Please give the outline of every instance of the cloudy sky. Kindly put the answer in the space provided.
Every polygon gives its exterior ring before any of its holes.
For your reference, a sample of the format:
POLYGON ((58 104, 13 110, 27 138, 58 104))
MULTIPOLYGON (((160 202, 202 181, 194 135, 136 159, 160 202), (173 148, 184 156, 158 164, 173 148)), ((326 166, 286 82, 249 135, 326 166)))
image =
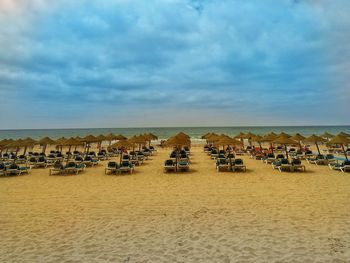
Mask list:
POLYGON ((106 0, 102 1, 84 0, 0 0, 0 129, 20 128, 117 127, 173 126, 290 125, 349 124, 350 98, 350 0, 250 0, 106 0))

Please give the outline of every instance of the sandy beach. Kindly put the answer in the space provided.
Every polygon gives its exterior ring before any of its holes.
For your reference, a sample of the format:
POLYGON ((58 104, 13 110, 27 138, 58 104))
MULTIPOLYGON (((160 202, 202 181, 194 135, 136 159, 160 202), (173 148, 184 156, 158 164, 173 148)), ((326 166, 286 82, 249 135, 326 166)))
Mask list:
POLYGON ((203 151, 201 146, 192 147, 191 166, 190 172, 178 174, 163 172, 163 163, 171 149, 161 149, 144 164, 137 167, 132 175, 110 176, 103 174, 107 161, 101 162, 99 166, 87 169, 77 176, 49 176, 49 169, 33 169, 29 175, 0 178, 0 262, 280 262, 350 262, 350 175, 331 170, 327 167, 306 164, 306 173, 281 173, 260 161, 249 159, 248 155, 243 157, 248 172, 216 172, 214 162, 203 151))

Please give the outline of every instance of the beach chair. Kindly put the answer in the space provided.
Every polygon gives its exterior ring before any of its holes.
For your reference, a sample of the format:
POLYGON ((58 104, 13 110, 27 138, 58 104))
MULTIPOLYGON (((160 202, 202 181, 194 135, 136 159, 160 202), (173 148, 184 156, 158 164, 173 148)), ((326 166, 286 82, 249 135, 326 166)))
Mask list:
POLYGON ((181 172, 185 171, 189 171, 189 162, 185 160, 180 160, 177 164, 178 171, 182 171, 181 172))
POLYGON ((312 157, 306 158, 307 162, 311 164, 321 165, 328 164, 327 160, 326 160, 324 155, 323 154, 319 154, 315 157, 312 157))
POLYGON ((305 165, 302 165, 302 164, 300 159, 293 159, 291 163, 292 167, 293 168, 290 170, 295 171, 301 170, 306 171, 305 165))
POLYGON ((0 176, 2 176, 6 175, 6 166, 2 163, 0 163, 0 176))
POLYGON ((56 161, 53 165, 52 168, 49 169, 49 176, 56 174, 63 175, 65 170, 64 171, 64 167, 63 165, 60 161, 56 161))
POLYGON ((266 157, 266 158, 263 159, 263 162, 267 163, 265 164, 270 164, 274 162, 276 159, 274 154, 272 153, 268 153, 266 157))
MULTIPOLYGON (((227 171, 231 169, 231 165, 230 165, 228 160, 225 158, 218 158, 216 161, 216 169, 218 172, 223 171, 227 171)), ((231 160, 232 163, 235 160, 231 160)))
POLYGON ((102 151, 99 151, 97 154, 98 161, 99 160, 107 160, 107 157, 106 152, 102 151))
POLYGON ((283 154, 277 154, 276 159, 276 160, 280 160, 285 159, 285 155, 283 154))
POLYGON ((27 164, 28 166, 36 168, 37 160, 37 158, 33 156, 34 157, 30 157, 27 162, 27 164))
POLYGON ((84 159, 83 160, 82 156, 78 155, 76 157, 75 155, 74 161, 77 163, 83 163, 84 159))
POLYGON ((213 149, 210 154, 211 159, 216 159, 219 155, 218 151, 215 149, 213 149))
POLYGON ((122 161, 119 167, 119 171, 122 173, 123 172, 129 172, 130 174, 133 173, 134 169, 134 164, 133 164, 129 161, 122 161))
POLYGON ((15 163, 18 164, 25 164, 27 161, 27 159, 25 155, 20 155, 16 158, 15 163))
POLYGON ((350 170, 350 161, 348 160, 347 160, 343 162, 343 164, 340 168, 340 169, 343 173, 345 172, 349 172, 350 170))
POLYGON ((94 166, 98 164, 98 159, 94 159, 90 156, 85 156, 82 163, 86 165, 87 166, 94 166))
POLYGON ((238 170, 246 172, 246 166, 244 164, 242 159, 235 159, 233 165, 232 170, 233 168, 233 172, 234 171, 238 170))
POLYGON ((82 164, 78 164, 72 161, 73 162, 68 162, 66 166, 64 168, 64 172, 67 173, 73 173, 73 174, 75 173, 76 175, 80 172, 84 170, 86 166, 84 165, 86 164, 80 163, 82 164))
POLYGON ((105 174, 117 174, 118 170, 118 166, 117 162, 113 161, 109 161, 111 162, 108 162, 107 167, 105 169, 105 174))
POLYGON ((335 163, 330 163, 328 164, 330 169, 334 170, 338 170, 342 172, 346 172, 350 171, 350 162, 349 160, 345 160, 345 161, 341 163, 333 162, 335 163))
POLYGON ((285 171, 292 171, 293 168, 288 159, 287 159, 284 158, 280 160, 280 165, 277 167, 280 172, 285 171))
POLYGON ((39 168, 43 167, 46 168, 47 166, 46 158, 43 156, 39 156, 37 160, 37 164, 36 162, 35 167, 39 168))
POLYGON ((279 168, 281 165, 281 161, 280 160, 276 160, 272 162, 271 165, 273 169, 279 169, 279 168))
POLYGON ((6 169, 6 175, 20 175, 21 173, 21 172, 18 165, 14 163, 13 163, 8 167, 6 169))
POLYGON ((164 172, 176 171, 176 163, 172 160, 174 159, 169 159, 165 161, 164 166, 164 172))
POLYGON ((333 154, 326 154, 325 158, 327 161, 327 165, 329 163, 333 163, 337 161, 335 160, 337 160, 333 154))

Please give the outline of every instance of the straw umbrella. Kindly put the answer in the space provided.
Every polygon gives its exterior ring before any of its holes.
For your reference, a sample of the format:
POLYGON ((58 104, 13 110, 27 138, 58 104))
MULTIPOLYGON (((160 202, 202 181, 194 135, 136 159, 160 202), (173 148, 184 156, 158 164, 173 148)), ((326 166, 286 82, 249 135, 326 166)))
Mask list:
POLYGON ((296 141, 290 138, 291 137, 284 136, 280 136, 276 138, 273 142, 279 144, 284 145, 286 154, 287 159, 288 158, 288 154, 287 145, 296 144, 296 141))
POLYGON ((350 134, 344 132, 340 132, 338 135, 345 137, 350 137, 350 134))
POLYGON ((62 137, 60 138, 55 141, 56 147, 60 148, 60 152, 62 152, 63 144, 67 139, 64 137, 62 137))
POLYGON ((107 136, 105 136, 101 134, 102 135, 100 135, 96 137, 98 144, 98 146, 99 150, 100 150, 102 146, 102 142, 104 141, 108 141, 109 140, 105 137, 107 136))
MULTIPOLYGON (((178 134, 168 139, 165 143, 166 146, 172 146, 176 148, 176 162, 178 162, 179 152, 180 149, 184 146, 188 146, 192 143, 191 142, 187 137, 182 135, 183 134, 178 134)), ((177 166, 176 169, 177 171, 177 166)))
POLYGON ((330 140, 330 139, 335 137, 336 136, 330 133, 326 132, 322 134, 319 136, 328 140, 330 140))
POLYGON ((116 135, 115 140, 125 140, 128 138, 120 134, 118 135, 116 135))
POLYGON ((305 139, 305 137, 298 133, 297 133, 291 137, 290 138, 298 142, 299 143, 300 151, 302 148, 301 141, 305 139))
POLYGON ((55 144, 55 141, 48 137, 45 137, 43 138, 38 141, 37 140, 37 144, 39 144, 43 146, 42 153, 45 153, 46 151, 47 145, 51 145, 55 144))
POLYGON ((303 140, 305 142, 313 143, 315 144, 317 148, 318 154, 321 154, 320 151, 318 143, 322 143, 326 141, 325 139, 321 137, 314 134, 309 137, 303 140))
POLYGON ((22 140, 23 139, 18 139, 6 145, 7 148, 16 148, 16 154, 18 153, 19 149, 20 148, 24 148, 24 153, 23 153, 25 156, 28 147, 31 147, 35 144, 31 141, 33 140, 26 140, 28 139, 22 140))
POLYGON ((242 132, 241 132, 237 135, 233 137, 236 139, 240 139, 243 146, 244 148, 244 143, 243 139, 245 138, 246 134, 242 132))
POLYGON ((84 143, 72 137, 66 140, 62 143, 62 146, 69 146, 67 162, 67 164, 70 158, 71 147, 73 146, 77 146, 85 144, 84 143))
POLYGON ((134 135, 136 136, 131 137, 128 141, 139 146, 139 151, 141 150, 141 146, 146 144, 146 142, 148 139, 143 135, 136 135, 138 136, 134 135))
POLYGON ((158 140, 158 137, 155 135, 151 133, 147 133, 149 134, 145 134, 144 136, 147 140, 149 143, 149 148, 151 145, 151 141, 154 140, 158 140))
POLYGON ((228 136, 224 135, 215 143, 218 145, 227 146, 229 150, 229 157, 230 167, 232 170, 232 165, 231 154, 231 150, 230 146, 241 145, 241 142, 234 139, 228 136))
POLYGON ((105 136, 105 137, 108 142, 109 142, 109 147, 114 139, 115 141, 116 139, 116 135, 115 135, 111 133, 105 136))
POLYGON ((258 135, 257 135, 253 137, 252 136, 251 140, 257 142, 258 143, 261 150, 262 150, 262 146, 261 143, 264 142, 264 138, 262 136, 258 135))
POLYGON ((270 143, 270 146, 272 153, 274 152, 273 147, 273 141, 277 139, 278 137, 277 135, 273 133, 268 133, 270 134, 265 134, 267 135, 263 136, 263 141, 261 142, 266 142, 270 143))
POLYGON ((292 136, 284 132, 282 132, 277 136, 282 137, 280 136, 284 137, 288 137, 288 138, 292 137, 292 136))
POLYGON ((341 145, 344 155, 346 159, 347 161, 348 159, 348 157, 346 152, 345 149, 344 145, 349 144, 350 144, 350 138, 344 136, 338 135, 336 136, 329 141, 328 144, 334 144, 341 145))
POLYGON ((91 143, 95 143, 99 141, 98 140, 95 136, 91 135, 88 135, 82 138, 82 142, 86 143, 85 144, 85 147, 84 152, 88 152, 91 146, 91 143))
MULTIPOLYGON (((114 148, 121 149, 134 148, 135 146, 135 144, 129 140, 119 140, 119 141, 109 146, 109 147, 114 148)), ((120 164, 122 159, 122 154, 120 154, 120 164)))

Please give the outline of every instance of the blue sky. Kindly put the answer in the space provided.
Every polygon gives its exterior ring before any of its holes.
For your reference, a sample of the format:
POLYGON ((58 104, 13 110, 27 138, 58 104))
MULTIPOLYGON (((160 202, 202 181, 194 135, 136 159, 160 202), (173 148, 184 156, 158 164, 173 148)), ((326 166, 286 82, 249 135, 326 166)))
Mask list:
POLYGON ((84 0, 0 0, 0 129, 18 128, 108 127, 177 126, 286 125, 349 124, 350 78, 350 1, 346 0, 263 0, 205 0, 201 1, 179 0, 106 0, 102 1, 84 0))

